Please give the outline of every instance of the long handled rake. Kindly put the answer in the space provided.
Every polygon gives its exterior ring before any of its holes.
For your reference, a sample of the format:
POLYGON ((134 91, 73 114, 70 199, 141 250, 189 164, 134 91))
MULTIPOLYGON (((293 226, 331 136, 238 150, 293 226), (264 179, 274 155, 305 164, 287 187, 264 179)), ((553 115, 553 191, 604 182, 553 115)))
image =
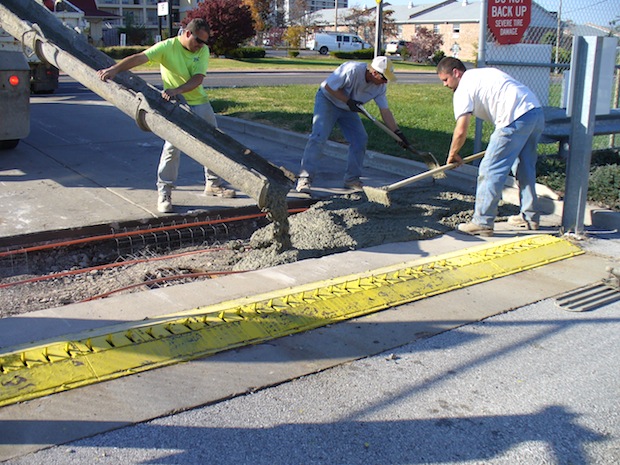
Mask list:
MULTIPOLYGON (((369 201, 382 204, 389 207, 391 204, 389 193, 392 191, 429 177, 434 176, 438 173, 442 173, 448 170, 450 170, 459 166, 457 163, 450 163, 405 179, 389 185, 377 188, 375 187, 364 186, 363 190, 369 201)), ((483 151, 464 158, 463 161, 464 164, 469 163, 484 156, 485 152, 483 151)))

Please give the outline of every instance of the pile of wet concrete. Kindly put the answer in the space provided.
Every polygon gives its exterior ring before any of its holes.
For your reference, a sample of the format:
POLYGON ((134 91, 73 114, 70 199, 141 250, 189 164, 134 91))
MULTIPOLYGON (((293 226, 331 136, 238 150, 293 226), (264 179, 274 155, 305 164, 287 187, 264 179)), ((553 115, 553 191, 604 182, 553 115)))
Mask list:
MULTIPOLYGON (((339 252, 389 243, 431 239, 455 228, 458 223, 469 221, 473 214, 474 196, 436 185, 422 187, 404 189, 390 192, 390 206, 369 202, 363 193, 355 193, 318 202, 306 211, 289 217, 289 226, 291 247, 283 251, 274 240, 274 224, 269 225, 255 232, 250 239, 252 251, 246 254, 233 266, 237 270, 258 269, 339 252)), ((518 206, 501 203, 498 219, 518 213, 518 206)))

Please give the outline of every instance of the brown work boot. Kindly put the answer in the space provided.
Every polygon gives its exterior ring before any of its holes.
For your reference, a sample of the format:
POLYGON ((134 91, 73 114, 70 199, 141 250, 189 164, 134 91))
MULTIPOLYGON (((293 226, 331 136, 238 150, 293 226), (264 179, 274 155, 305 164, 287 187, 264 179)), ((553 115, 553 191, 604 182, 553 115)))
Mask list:
POLYGON ((236 191, 232 189, 226 188, 220 185, 215 185, 207 183, 204 192, 205 196, 212 196, 224 198, 236 198, 236 191))
POLYGON ((344 187, 347 189, 351 189, 355 191, 362 191, 363 189, 363 183, 358 179, 353 179, 344 182, 344 187))
POLYGON ((457 231, 461 233, 470 235, 474 236, 493 237, 493 228, 491 227, 479 225, 472 222, 462 223, 457 226, 457 231))
POLYGON ((507 221, 509 225, 530 230, 539 230, 539 223, 535 221, 528 220, 521 214, 515 215, 509 217, 507 221))

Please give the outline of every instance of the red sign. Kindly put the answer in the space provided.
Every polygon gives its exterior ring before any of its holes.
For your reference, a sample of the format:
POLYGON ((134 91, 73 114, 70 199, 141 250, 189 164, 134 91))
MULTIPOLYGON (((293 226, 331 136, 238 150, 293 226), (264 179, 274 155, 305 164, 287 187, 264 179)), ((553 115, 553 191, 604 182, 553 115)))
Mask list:
POLYGON ((499 44, 512 44, 519 43, 530 23, 531 17, 531 0, 488 0, 487 24, 499 44))

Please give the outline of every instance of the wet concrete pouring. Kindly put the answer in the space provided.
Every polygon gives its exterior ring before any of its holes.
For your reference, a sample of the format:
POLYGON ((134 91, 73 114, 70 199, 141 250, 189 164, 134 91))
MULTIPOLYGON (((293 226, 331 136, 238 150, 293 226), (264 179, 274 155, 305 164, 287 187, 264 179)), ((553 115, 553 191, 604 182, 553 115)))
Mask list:
MULTIPOLYGON (((387 243, 430 239, 453 229, 461 222, 468 221, 473 213, 474 196, 433 184, 408 188, 390 192, 391 206, 386 206, 368 201, 363 193, 354 193, 318 201, 303 212, 290 215, 288 221, 289 237, 282 240, 282 221, 249 222, 247 233, 235 232, 226 238, 188 247, 148 247, 122 257, 108 248, 90 247, 57 249, 47 253, 36 253, 10 261, 0 261, 0 318, 128 292, 142 292, 153 288, 180 284, 199 279, 213 279, 222 274, 249 271, 350 250, 359 249, 387 243), (100 266, 115 261, 121 263, 113 267, 100 266), (60 275, 47 280, 53 274, 60 275)), ((518 212, 517 206, 501 203, 498 221, 518 212)))

